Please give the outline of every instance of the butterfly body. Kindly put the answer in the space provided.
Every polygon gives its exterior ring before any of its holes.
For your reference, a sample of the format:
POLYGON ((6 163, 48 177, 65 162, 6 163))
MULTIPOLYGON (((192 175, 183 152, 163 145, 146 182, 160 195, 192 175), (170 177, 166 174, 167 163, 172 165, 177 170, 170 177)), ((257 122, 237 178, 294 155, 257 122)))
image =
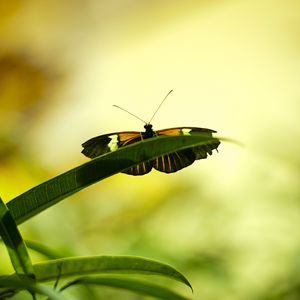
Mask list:
POLYGON ((212 135, 215 131, 207 128, 191 127, 180 127, 170 128, 154 131, 150 123, 145 123, 145 132, 131 131, 117 132, 98 136, 91 139, 82 144, 83 148, 82 152, 86 157, 93 158, 102 155, 108 152, 115 151, 121 147, 147 139, 162 135, 171 136, 202 134, 212 138, 211 142, 207 143, 207 144, 182 150, 164 155, 157 158, 156 159, 141 163, 122 172, 131 175, 143 175, 150 172, 152 168, 165 173, 173 173, 192 164, 195 160, 207 158, 207 154, 212 155, 212 150, 217 149, 220 143, 218 139, 212 137, 212 135))

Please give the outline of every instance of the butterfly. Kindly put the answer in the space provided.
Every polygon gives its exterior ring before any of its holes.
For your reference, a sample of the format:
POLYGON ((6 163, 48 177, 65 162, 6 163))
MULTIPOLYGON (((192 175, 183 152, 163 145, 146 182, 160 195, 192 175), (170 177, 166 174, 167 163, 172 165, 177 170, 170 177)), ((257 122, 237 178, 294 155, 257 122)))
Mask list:
MULTIPOLYGON (((178 127, 159 130, 153 130, 150 123, 158 110, 167 97, 172 91, 172 89, 165 97, 148 123, 128 111, 118 106, 114 105, 146 123, 144 126, 145 132, 133 131, 116 132, 98 136, 88 140, 82 144, 83 149, 82 153, 91 159, 109 152, 115 151, 120 148, 140 141, 158 136, 174 136, 200 134, 209 137, 213 137, 212 133, 216 133, 216 131, 208 128, 192 127, 178 127)), ((173 173, 192 164, 195 160, 206 159, 208 155, 212 155, 212 151, 217 149, 221 142, 216 138, 214 138, 206 144, 181 150, 164 155, 161 156, 149 161, 144 162, 123 171, 121 172, 130 175, 143 175, 149 173, 153 168, 161 172, 168 173, 173 173)))

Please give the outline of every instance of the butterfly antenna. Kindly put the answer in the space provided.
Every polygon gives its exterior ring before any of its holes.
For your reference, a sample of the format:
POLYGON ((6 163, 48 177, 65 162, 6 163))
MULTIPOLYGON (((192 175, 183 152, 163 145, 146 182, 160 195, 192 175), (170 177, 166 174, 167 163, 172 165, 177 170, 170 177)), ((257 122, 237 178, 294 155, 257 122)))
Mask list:
POLYGON ((170 90, 164 98, 154 113, 151 118, 149 122, 147 123, 150 124, 156 114, 164 102, 167 98, 173 91, 174 90, 170 90))
POLYGON ((147 122, 142 119, 141 118, 137 116, 125 109, 117 105, 113 105, 114 107, 119 108, 119 109, 124 111, 136 118, 143 122, 143 123, 147 124, 147 122))

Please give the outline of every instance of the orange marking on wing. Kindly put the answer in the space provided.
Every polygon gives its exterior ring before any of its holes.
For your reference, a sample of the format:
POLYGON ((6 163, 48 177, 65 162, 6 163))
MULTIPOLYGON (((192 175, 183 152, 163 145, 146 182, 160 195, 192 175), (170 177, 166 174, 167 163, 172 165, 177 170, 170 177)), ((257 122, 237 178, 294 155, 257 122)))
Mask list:
POLYGON ((158 166, 159 165, 158 156, 155 161, 156 166, 158 166))
POLYGON ((119 138, 120 142, 123 142, 129 140, 135 139, 139 137, 140 137, 140 132, 136 132, 132 131, 134 132, 129 132, 119 133, 119 138))
POLYGON ((164 156, 161 157, 162 165, 162 170, 165 171, 165 163, 164 156))
POLYGON ((172 169, 171 164, 171 162, 170 155, 167 155, 168 162, 169 168, 170 171, 172 169))
POLYGON ((157 135, 169 135, 174 136, 181 135, 182 133, 181 128, 168 128, 170 129, 166 129, 155 131, 159 134, 157 135))

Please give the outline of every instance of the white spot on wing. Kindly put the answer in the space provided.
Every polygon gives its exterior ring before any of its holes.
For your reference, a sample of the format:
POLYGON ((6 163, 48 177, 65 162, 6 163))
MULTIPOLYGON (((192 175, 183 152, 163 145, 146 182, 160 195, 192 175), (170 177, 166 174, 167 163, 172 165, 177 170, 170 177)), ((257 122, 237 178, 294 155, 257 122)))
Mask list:
POLYGON ((183 128, 182 130, 182 134, 185 135, 192 135, 190 133, 191 129, 189 128, 183 128))
POLYGON ((111 151, 116 151, 118 148, 118 136, 116 133, 115 135, 111 135, 108 137, 112 139, 111 140, 108 144, 108 146, 111 151))

